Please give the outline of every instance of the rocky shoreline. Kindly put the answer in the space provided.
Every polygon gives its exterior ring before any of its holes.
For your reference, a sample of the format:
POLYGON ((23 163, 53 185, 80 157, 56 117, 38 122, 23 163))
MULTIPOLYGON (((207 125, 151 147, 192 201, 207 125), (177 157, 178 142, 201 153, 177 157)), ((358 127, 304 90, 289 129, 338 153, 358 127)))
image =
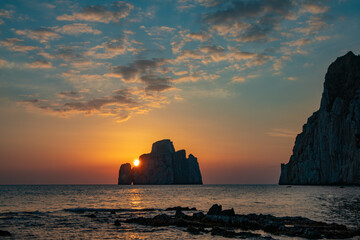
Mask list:
MULTIPOLYGON (((183 207, 179 206, 160 209, 151 208, 135 209, 106 209, 102 208, 96 209, 82 208, 64 209, 64 211, 73 213, 85 218, 91 219, 92 227, 106 229, 114 233, 119 234, 125 233, 130 229, 139 229, 135 225, 147 226, 151 232, 157 231, 166 231, 167 228, 172 229, 176 229, 192 235, 206 239, 212 236, 220 236, 228 238, 247 239, 267 239, 267 240, 291 237, 309 239, 356 239, 360 238, 360 229, 358 225, 354 228, 349 228, 341 224, 316 221, 303 217, 277 217, 272 215, 256 214, 236 214, 233 208, 223 210, 221 205, 214 204, 207 212, 199 210, 193 207, 183 207), (108 227, 101 226, 103 224, 107 225, 108 227)), ((8 229, 0 229, 0 237, 16 237, 17 234, 8 229)))
POLYGON ((193 208, 188 208, 176 207, 170 209, 175 210, 175 215, 161 214, 157 215, 151 218, 140 217, 134 218, 129 218, 124 221, 126 223, 132 223, 155 227, 174 226, 179 227, 192 234, 206 234, 217 235, 230 238, 273 239, 273 236, 256 233, 252 231, 262 231, 266 234, 278 236, 299 237, 310 239, 342 239, 351 238, 356 236, 360 236, 360 229, 350 229, 343 225, 333 223, 331 224, 312 220, 302 217, 276 217, 271 215, 255 214, 246 214, 248 215, 235 214, 234 209, 222 210, 222 206, 215 204, 209 210, 206 214, 193 208), (190 215, 186 215, 183 210, 197 211, 190 215))

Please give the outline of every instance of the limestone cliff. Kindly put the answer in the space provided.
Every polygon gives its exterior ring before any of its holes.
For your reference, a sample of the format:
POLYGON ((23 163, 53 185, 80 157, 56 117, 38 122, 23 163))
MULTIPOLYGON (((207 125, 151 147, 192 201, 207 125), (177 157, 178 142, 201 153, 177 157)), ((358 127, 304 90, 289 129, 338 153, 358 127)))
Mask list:
POLYGON ((329 67, 325 77, 324 89, 321 101, 320 109, 311 116, 303 127, 303 131, 297 136, 290 161, 286 164, 282 164, 279 184, 360 184, 360 57, 350 52, 343 56, 338 58, 329 67))
POLYGON ((197 159, 191 153, 187 159, 185 150, 175 151, 173 144, 170 140, 166 139, 154 143, 151 152, 147 154, 144 154, 139 157, 140 165, 132 168, 129 163, 121 165, 119 173, 119 180, 118 184, 196 184, 202 184, 202 177, 197 159), (130 176, 131 179, 129 183, 127 176, 130 176), (131 170, 127 167, 130 165, 131 170))

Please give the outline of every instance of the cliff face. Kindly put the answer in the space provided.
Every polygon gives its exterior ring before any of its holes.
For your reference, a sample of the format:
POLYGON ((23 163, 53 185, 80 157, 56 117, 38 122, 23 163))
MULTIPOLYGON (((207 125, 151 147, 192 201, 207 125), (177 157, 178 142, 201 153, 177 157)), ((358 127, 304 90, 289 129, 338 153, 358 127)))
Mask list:
POLYGON ((150 153, 141 155, 139 158, 140 162, 139 166, 131 168, 130 172, 125 166, 130 165, 129 163, 121 165, 119 173, 119 180, 118 184, 141 184, 202 184, 202 177, 197 159, 191 153, 187 159, 185 150, 176 151, 171 141, 166 139, 154 143, 150 153), (128 182, 126 177, 129 172, 132 181, 128 182), (125 181, 120 181, 120 179, 125 179, 125 181))
POLYGON ((351 51, 344 56, 338 58, 329 67, 325 77, 324 89, 321 101, 320 109, 311 116, 303 127, 303 131, 296 138, 293 154, 288 164, 282 164, 279 184, 360 184, 360 56, 355 56, 351 51))

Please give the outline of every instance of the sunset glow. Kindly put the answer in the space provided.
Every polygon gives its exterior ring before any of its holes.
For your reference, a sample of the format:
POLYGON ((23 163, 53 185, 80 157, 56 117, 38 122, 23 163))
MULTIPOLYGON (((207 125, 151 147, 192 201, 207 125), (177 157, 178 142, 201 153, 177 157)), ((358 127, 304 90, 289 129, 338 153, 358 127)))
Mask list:
MULTIPOLYGON (((234 0, 220 1, 185 0, 181 1, 55 1, 0 1, 0 184, 103 183, 115 183, 120 165, 151 151, 151 144, 162 139, 171 139, 176 145, 177 150, 183 149, 197 157, 200 164, 204 183, 277 183, 280 173, 280 164, 289 161, 296 136, 306 120, 319 106, 326 70, 330 63, 350 50, 356 54, 360 53, 359 0, 314 1, 301 0, 261 1, 234 0)), ((134 165, 144 167, 144 163, 135 160, 134 165)))
POLYGON ((134 162, 134 166, 139 166, 140 162, 137 158, 134 162))

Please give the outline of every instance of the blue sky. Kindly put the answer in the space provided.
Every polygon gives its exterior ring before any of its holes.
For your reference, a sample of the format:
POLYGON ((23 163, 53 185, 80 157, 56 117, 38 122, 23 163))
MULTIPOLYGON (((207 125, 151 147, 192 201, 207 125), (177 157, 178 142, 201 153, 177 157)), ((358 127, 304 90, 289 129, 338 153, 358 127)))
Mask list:
MULTIPOLYGON (((279 159, 274 165, 287 160, 283 157, 289 154, 295 137, 307 117, 319 106, 324 76, 327 66, 338 57, 351 50, 358 55, 360 46, 359 17, 360 3, 355 0, 312 1, 308 0, 278 0, 256 1, 237 0, 221 1, 215 0, 141 1, 29 1, 0 1, 0 102, 2 114, 8 116, 4 124, 16 121, 29 121, 36 115, 39 122, 72 121, 74 125, 84 124, 90 128, 102 121, 120 124, 133 121, 134 117, 145 120, 160 119, 166 127, 169 121, 203 123, 216 130, 218 138, 238 142, 232 132, 246 132, 238 143, 243 145, 247 142, 276 143, 279 159), (96 123, 90 122, 89 118, 97 118, 96 123), (231 130, 220 130, 227 125, 231 130), (23 116, 19 120, 15 112, 23 116), (189 121, 187 114, 193 115, 189 121)), ((194 136, 202 140, 202 144, 207 144, 208 138, 206 128, 198 132, 192 129, 194 136)), ((7 136, 11 135, 11 127, 1 126, 7 136)), ((253 147, 249 147, 244 156, 252 156, 253 147)), ((3 153, 4 159, 10 159, 11 153, 3 153)), ((176 141, 177 135, 167 133, 176 141)), ((124 125, 115 128, 123 129, 124 125)))

